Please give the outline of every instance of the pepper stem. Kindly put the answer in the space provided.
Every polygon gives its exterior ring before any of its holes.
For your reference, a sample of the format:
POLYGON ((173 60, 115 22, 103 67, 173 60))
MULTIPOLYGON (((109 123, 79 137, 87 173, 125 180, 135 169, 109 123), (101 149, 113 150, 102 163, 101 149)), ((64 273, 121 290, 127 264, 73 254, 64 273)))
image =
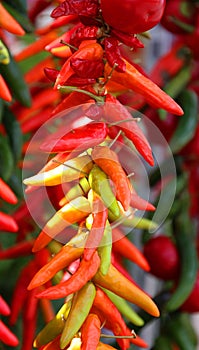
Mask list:
POLYGON ((133 330, 131 331, 132 335, 123 335, 121 336, 117 335, 119 336, 111 335, 103 334, 102 332, 101 337, 106 338, 115 339, 119 338, 120 339, 135 339, 136 337, 136 335, 134 331, 133 330))
POLYGON ((118 139, 122 132, 121 129, 117 134, 115 138, 113 139, 109 145, 109 148, 111 148, 117 140, 118 139))
POLYGON ((99 103, 103 103, 104 101, 104 97, 95 95, 92 93, 88 91, 81 89, 80 89, 75 86, 64 86, 58 85, 57 88, 58 89, 62 92, 69 93, 74 92, 78 92, 83 93, 89 96, 97 102, 99 103))
POLYGON ((76 52, 78 49, 78 48, 68 43, 61 39, 60 42, 60 43, 65 45, 75 50, 76 52))
POLYGON ((131 121, 140 122, 141 120, 141 118, 139 117, 133 118, 133 117, 130 119, 131 118, 127 119, 126 119, 115 122, 109 124, 110 126, 114 126, 120 124, 124 122, 133 122, 131 121))

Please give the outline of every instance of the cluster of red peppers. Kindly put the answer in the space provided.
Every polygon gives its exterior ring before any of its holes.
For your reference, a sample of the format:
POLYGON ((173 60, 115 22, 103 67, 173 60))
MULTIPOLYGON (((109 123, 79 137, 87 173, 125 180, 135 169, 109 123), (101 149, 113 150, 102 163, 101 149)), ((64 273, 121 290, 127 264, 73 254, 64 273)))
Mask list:
MULTIPOLYGON (((79 116, 74 122, 68 122, 67 132, 63 132, 63 126, 44 140, 37 148, 49 155, 49 160, 37 174, 24 179, 27 195, 44 186, 56 210, 39 233, 21 194, 20 202, 11 216, 0 211, 0 227, 2 231, 17 232, 15 245, 0 250, 0 260, 30 258, 19 274, 11 301, 11 310, 0 301, 0 313, 7 316, 10 312, 10 325, 14 327, 22 316, 23 330, 22 350, 30 350, 33 346, 42 350, 59 349, 114 349, 109 345, 102 342, 103 338, 115 337, 119 347, 124 350, 130 348, 131 344, 145 348, 149 345, 138 335, 140 326, 144 324, 146 315, 142 317, 130 306, 129 302, 143 310, 154 319, 160 315, 161 308, 133 279, 123 265, 123 259, 128 259, 146 272, 153 268, 145 246, 144 255, 125 235, 125 227, 147 229, 157 225, 149 218, 138 219, 134 214, 136 210, 153 212, 156 208, 138 195, 131 180, 122 164, 122 156, 117 148, 118 144, 127 147, 130 141, 132 147, 150 166, 154 165, 152 150, 136 118, 134 119, 125 104, 143 112, 157 124, 171 145, 172 150, 176 156, 193 137, 197 141, 197 113, 192 117, 192 128, 183 126, 189 113, 186 109, 195 107, 195 95, 185 90, 178 102, 173 101, 188 84, 196 88, 197 77, 190 82, 190 71, 193 75, 197 64, 192 48, 180 37, 167 55, 160 60, 150 75, 146 75, 141 66, 133 62, 132 55, 144 47, 141 39, 147 36, 146 32, 161 21, 164 25, 168 2, 155 0, 153 12, 150 1, 130 4, 132 12, 119 1, 114 5, 113 1, 69 0, 62 1, 36 0, 29 1, 27 10, 18 2, 23 14, 27 11, 26 21, 22 21, 18 11, 7 2, 0 6, 1 47, 0 56, 0 88, 2 124, 0 134, 0 143, 8 156, 2 158, 0 195, 3 200, 16 205, 16 199, 7 181, 17 194, 16 177, 11 175, 23 167, 32 171, 34 165, 30 160, 23 163, 22 159, 31 141, 31 136, 47 121, 77 108, 79 116), (11 46, 6 31, 19 35, 33 31, 38 39, 16 53, 8 50, 11 46), (42 11, 49 9, 49 4, 53 9, 51 13, 52 21, 44 27, 37 27, 37 20, 42 11), (46 55, 22 75, 19 65, 42 52, 46 55), (46 325, 36 334, 38 316, 41 311, 46 325), (59 310, 54 313, 54 298, 61 302, 59 310), (16 153, 13 161, 10 156, 10 147, 16 153), (63 183, 68 190, 63 193, 63 183), (170 120, 172 127, 166 127, 170 120), (184 127, 184 137, 180 136, 184 127), (173 135, 174 124, 176 129, 173 135)), ((192 246, 183 257, 182 277, 174 295, 163 310, 169 315, 184 303, 194 284, 197 269, 192 246), (185 286, 185 270, 194 271, 183 298, 180 293, 185 286)), ((3 325, 0 329, 0 341, 15 347, 18 341, 3 325)), ((172 280, 179 276, 179 258, 175 250, 176 262, 173 274, 165 279, 172 280)), ((182 327, 181 319, 174 315, 165 331, 172 335, 174 320, 182 327)), ((185 231, 183 245, 190 247, 189 238, 185 231)), ((175 220, 176 227, 185 227, 182 217, 181 221, 175 220)), ((124 1, 124 5, 129 5, 130 1, 124 1)), ((197 1, 193 6, 197 10, 197 1)), ((190 163, 182 163, 189 167, 190 163)))

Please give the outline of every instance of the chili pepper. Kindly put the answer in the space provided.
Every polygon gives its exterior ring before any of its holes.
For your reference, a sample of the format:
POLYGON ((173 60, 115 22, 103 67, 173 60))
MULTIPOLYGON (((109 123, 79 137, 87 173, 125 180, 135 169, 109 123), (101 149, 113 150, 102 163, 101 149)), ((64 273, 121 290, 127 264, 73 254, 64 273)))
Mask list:
MULTIPOLYGON (((102 323, 105 322, 105 327, 112 330, 115 335, 126 335, 126 329, 127 327, 120 313, 116 307, 109 298, 103 291, 102 289, 98 288, 96 290, 96 295, 93 304, 94 308, 97 308, 100 312, 100 319, 102 323)), ((127 349, 129 346, 129 340, 127 339, 117 339, 118 344, 119 344, 122 349, 127 349)))
POLYGON ((55 152, 64 152, 68 151, 72 152, 76 149, 80 150, 84 150, 99 144, 104 141, 108 133, 108 128, 105 122, 92 122, 91 123, 84 125, 74 129, 67 133, 59 139, 53 138, 47 140, 49 141, 43 143, 40 147, 42 151, 54 153, 55 152))
POLYGON ((126 300, 108 290, 104 289, 103 290, 119 311, 122 315, 126 317, 129 321, 138 326, 142 326, 144 325, 144 321, 132 308, 127 302, 126 300))
POLYGON ((157 317, 159 316, 159 311, 157 307, 150 297, 146 293, 136 286, 126 278, 111 264, 108 272, 105 277, 98 271, 94 277, 93 280, 96 284, 107 289, 129 301, 144 309, 145 311, 154 316, 157 317))
MULTIPOLYGON (((183 111, 181 107, 168 95, 162 90, 158 86, 145 76, 140 73, 135 67, 125 60, 126 65, 126 69, 125 73, 120 73, 115 70, 112 72, 111 79, 114 81, 118 82, 123 85, 132 90, 139 93, 144 96, 147 102, 155 107, 164 109, 171 113, 178 115, 182 115, 183 111)), ((108 63, 105 66, 105 75, 108 77, 111 71, 111 68, 108 63)))
MULTIPOLYGON (((83 78, 96 79, 102 76, 103 75, 104 65, 102 59, 93 60, 77 58, 73 58, 70 63, 73 70, 78 77, 83 78)), ((69 84, 68 81, 67 79, 67 84, 69 84)))
POLYGON ((1 39, 0 41, 0 63, 5 64, 5 65, 9 64, 10 59, 9 58, 9 54, 8 50, 6 46, 2 41, 1 39))
POLYGON ((138 151, 148 163, 152 166, 154 165, 154 162, 151 148, 145 136, 142 131, 139 127, 136 121, 134 121, 132 117, 128 110, 113 96, 109 94, 106 97, 106 102, 109 102, 104 105, 104 110, 107 121, 112 122, 118 122, 122 121, 120 128, 124 133, 133 143, 138 151), (128 122, 123 121, 126 119, 130 119, 132 118, 132 121, 128 122))
POLYGON ((175 235, 176 243, 180 256, 181 265, 179 278, 175 289, 167 303, 165 309, 171 312, 175 310, 181 306, 188 297, 192 290, 195 283, 197 272, 197 257, 196 250, 193 238, 193 228, 190 220, 186 212, 182 212, 182 213, 176 220, 176 229, 177 231, 175 235))
POLYGON ((78 197, 73 200, 67 204, 58 211, 55 214, 46 224, 41 232, 34 242, 33 251, 34 252, 38 251, 43 248, 60 232, 65 228, 72 224, 77 222, 88 216, 91 210, 89 201, 84 197, 78 197))
POLYGON ((51 115, 53 116, 61 112, 62 111, 72 107, 78 106, 81 104, 88 103, 92 101, 93 102, 88 95, 78 92, 72 92, 61 101, 52 111, 51 115))
POLYGON ((122 257, 118 254, 116 252, 112 251, 111 258, 111 262, 114 267, 125 277, 135 285, 138 287, 140 286, 135 282, 135 281, 130 274, 122 264, 122 257))
POLYGON ((68 79, 67 84, 73 86, 78 86, 76 87, 80 86, 85 87, 89 85, 94 85, 96 83, 96 79, 94 78, 81 78, 78 76, 74 74, 71 78, 68 79))
POLYGON ((93 43, 95 44, 89 44, 83 47, 78 49, 72 56, 70 56, 61 68, 55 83, 54 88, 58 88, 58 85, 63 85, 70 77, 74 72, 72 68, 71 67, 71 61, 73 58, 77 58, 89 60, 98 60, 103 58, 103 51, 102 46, 97 43, 93 43))
POLYGON ((14 219, 12 217, 5 213, 1 212, 0 213, 0 229, 1 231, 16 232, 18 231, 18 226, 14 219))
POLYGON ((125 211, 129 208, 130 200, 130 195, 128 179, 120 163, 116 153, 113 151, 107 146, 95 146, 92 151, 91 156, 93 160, 110 178, 113 182, 114 185, 116 189, 116 196, 123 206, 125 211))
POLYGON ((53 306, 51 301, 46 299, 40 299, 40 306, 42 313, 43 318, 45 323, 48 324, 55 316, 55 314, 53 306))
POLYGON ((62 332, 64 327, 65 321, 67 319, 71 306, 71 300, 69 300, 69 301, 63 304, 63 305, 57 313, 55 317, 47 324, 44 327, 38 334, 35 339, 33 345, 35 347, 40 347, 47 344, 58 336, 62 332))
POLYGON ((90 232, 89 233, 84 249, 84 257, 85 261, 89 261, 92 257, 96 250, 100 244, 104 233, 106 223, 108 215, 108 211, 99 197, 94 192, 93 196, 93 200, 92 207, 93 205, 92 212, 92 216, 93 220, 90 232))
POLYGON ((122 225, 129 227, 133 227, 138 229, 149 230, 156 230, 158 226, 159 225, 155 222, 149 219, 144 218, 140 218, 135 216, 131 219, 127 218, 123 220, 122 221, 122 225))
POLYGON ((22 241, 4 250, 1 250, 0 253, 0 260, 9 259, 11 259, 23 256, 30 255, 32 250, 34 240, 29 240, 31 241, 22 241))
POLYGON ((60 341, 60 348, 63 349, 68 345, 74 336, 78 331, 79 330, 86 319, 88 315, 94 300, 96 294, 96 290, 94 284, 90 282, 89 282, 83 286, 78 292, 76 292, 73 298, 72 305, 61 336, 60 341))
POLYGON ((110 211, 114 213, 115 217, 118 217, 120 214, 120 210, 119 206, 110 186, 110 184, 107 175, 96 165, 95 164, 89 174, 88 181, 90 185, 94 192, 96 192, 100 197, 106 206, 110 211))
POLYGON ((81 23, 79 23, 73 27, 60 36, 59 36, 54 40, 45 46, 45 50, 47 51, 51 51, 52 49, 57 47, 61 47, 63 46, 62 42, 66 42, 66 43, 70 41, 70 38, 73 32, 76 31, 77 28, 81 26, 81 23))
POLYGON ((108 220, 107 219, 106 224, 103 236, 101 240, 100 245, 97 250, 100 258, 100 264, 99 271, 104 275, 106 275, 109 269, 111 262, 112 243, 112 230, 108 220))
POLYGON ((28 350, 32 349, 32 345, 34 338, 36 327, 37 315, 38 307, 37 309, 38 304, 38 300, 39 299, 35 298, 36 291, 35 290, 33 291, 29 291, 26 298, 22 316, 23 321, 23 325, 22 346, 22 350, 28 350))
POLYGON ((118 228, 116 228, 112 230, 113 238, 113 250, 115 251, 124 257, 130 260, 135 263, 139 266, 146 271, 149 271, 150 269, 149 265, 146 259, 142 253, 140 251, 118 228))
MULTIPOLYGON (((9 102, 11 102, 12 98, 11 94, 10 93, 9 89, 4 79, 0 73, 0 98, 1 98, 6 101, 9 102)), ((2 65, 2 62, 1 63, 2 65)))
POLYGON ((85 176, 85 173, 89 173, 92 167, 92 162, 90 156, 84 155, 86 156, 82 156, 71 159, 51 170, 36 174, 36 175, 26 179, 24 179, 24 184, 28 185, 39 186, 52 186, 71 181, 85 176))
POLYGON ((105 343, 99 342, 97 348, 97 350, 115 350, 115 348, 110 345, 105 343))
POLYGON ((51 49, 51 54, 57 57, 61 58, 65 58, 65 59, 70 57, 72 54, 71 48, 69 46, 65 45, 64 46, 56 47, 51 49))
POLYGON ((47 121, 50 119, 51 116, 52 106, 44 108, 38 113, 37 113, 29 119, 28 119, 21 123, 21 130, 23 134, 37 130, 41 126, 47 121))
POLYGON ((124 33, 116 29, 112 28, 111 30, 111 34, 115 37, 120 41, 126 45, 134 49, 135 51, 138 48, 144 48, 144 44, 138 39, 136 35, 124 33))
POLYGON ((82 240, 82 245, 81 247, 77 247, 77 245, 73 245, 73 242, 71 241, 62 247, 60 251, 44 266, 37 272, 33 278, 28 286, 28 289, 32 289, 42 285, 44 284, 52 278, 59 271, 64 268, 77 259, 82 255, 83 251, 83 238, 85 238, 85 235, 83 235, 82 240))
POLYGON ((131 196, 131 198, 130 205, 134 208, 138 209, 139 210, 154 211, 155 209, 155 207, 150 203, 136 194, 137 193, 133 193, 131 196))
POLYGON ((53 57, 47 57, 35 65, 25 73, 24 78, 27 84, 32 84, 41 80, 44 78, 44 73, 47 65, 48 66, 50 70, 51 69, 53 70, 55 68, 55 64, 52 58, 53 57))
POLYGON ((174 133, 170 140, 169 145, 173 153, 179 152, 190 140, 192 140, 196 130, 198 123, 198 103, 197 96, 194 92, 187 89, 182 92, 179 97, 182 106, 184 110, 184 114, 180 120, 174 133), (190 115, 193 117, 189 118, 189 116, 190 115))
POLYGON ((117 39, 113 37, 108 37, 104 39, 105 54, 108 62, 111 67, 115 67, 115 69, 119 72, 125 72, 126 68, 126 65, 122 57, 119 47, 119 43, 117 39))
POLYGON ((5 316, 9 315, 11 311, 10 310, 9 306, 8 305, 1 295, 0 296, 0 315, 5 315, 5 316))
POLYGON ((14 19, 11 15, 1 3, 0 6, 0 27, 1 27, 5 30, 13 34, 18 35, 24 35, 25 33, 25 32, 18 22, 14 19))
POLYGON ((82 339, 81 348, 83 350, 93 350, 97 348, 100 338, 101 329, 100 328, 101 324, 100 320, 96 314, 90 313, 83 324, 81 328, 81 341, 82 339))
POLYGON ((97 15, 98 9, 98 1, 96 0, 93 1, 89 0, 76 0, 68 1, 70 0, 66 0, 63 2, 52 11, 51 16, 51 17, 56 18, 60 17, 61 16, 65 16, 69 15, 74 14, 85 16, 95 17, 97 15))
POLYGON ((103 32, 99 27, 95 26, 86 26, 82 25, 73 32, 70 38, 70 44, 76 47, 79 47, 80 43, 84 40, 86 40, 99 39, 103 34, 103 32))
POLYGON ((0 340, 5 344, 10 346, 14 346, 14 347, 18 345, 19 343, 18 339, 17 338, 7 327, 0 319, 0 340))
POLYGON ((38 35, 43 35, 47 33, 53 29, 58 28, 59 28, 72 22, 72 23, 78 19, 78 16, 76 15, 67 15, 69 16, 60 17, 56 18, 52 23, 48 24, 43 27, 36 29, 35 32, 38 35))
POLYGON ((8 183, 5 183, 0 177, 0 197, 4 200, 11 204, 16 204, 17 202, 17 198, 13 192, 7 184, 8 183))
POLYGON ((86 177, 84 177, 80 179, 79 184, 76 185, 71 188, 65 195, 65 197, 63 197, 59 203, 61 207, 62 206, 64 205, 73 199, 78 197, 81 196, 86 195, 90 189, 90 187, 88 181, 86 177))
POLYGON ((11 325, 15 325, 17 321, 19 315, 22 310, 28 293, 27 288, 29 282, 36 272, 36 265, 34 260, 32 260, 24 267, 23 267, 21 271, 18 279, 16 283, 11 302, 11 312, 9 322, 11 325))
POLYGON ((48 44, 57 37, 57 31, 55 30, 53 30, 48 33, 42 36, 32 43, 27 46, 21 51, 13 56, 16 62, 19 62, 35 55, 43 50, 47 44, 48 44))
POLYGON ((31 98, 28 86, 27 85, 24 80, 24 78, 19 66, 13 58, 10 52, 9 51, 10 63, 6 65, 0 64, 0 68, 1 74, 10 88, 11 90, 12 96, 24 106, 29 107, 30 107, 31 103, 31 98))
POLYGON ((57 299, 65 297, 70 294, 74 293, 80 290, 96 273, 100 265, 100 260, 97 252, 95 252, 92 256, 88 262, 84 258, 80 263, 80 265, 77 271, 67 280, 63 282, 61 282, 57 285, 49 288, 37 294, 37 298, 57 299))

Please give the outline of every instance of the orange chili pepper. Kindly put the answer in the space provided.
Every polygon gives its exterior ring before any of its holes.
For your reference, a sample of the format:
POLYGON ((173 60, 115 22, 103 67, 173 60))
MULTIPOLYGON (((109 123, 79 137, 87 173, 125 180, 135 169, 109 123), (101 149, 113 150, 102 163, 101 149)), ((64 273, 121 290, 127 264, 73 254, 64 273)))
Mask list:
POLYGON ((81 350, 96 350, 100 339, 101 328, 100 330, 101 323, 99 318, 96 314, 92 313, 90 313, 83 324, 81 328, 81 338, 82 342, 81 346, 81 350))
POLYGON ((47 223, 36 239, 33 248, 33 253, 40 250, 50 243, 53 238, 65 228, 71 225, 71 224, 79 222, 90 214, 91 210, 89 201, 84 197, 78 197, 73 200, 64 206, 58 211, 55 214, 47 223))
POLYGON ((58 253, 45 265, 35 274, 28 286, 28 290, 35 288, 44 284, 54 277, 55 274, 59 271, 66 267, 81 256, 83 252, 83 247, 79 247, 68 245, 64 245, 58 253))
POLYGON ((148 103, 158 108, 162 108, 166 110, 171 113, 178 115, 182 115, 183 111, 181 107, 167 94, 162 90, 153 82, 145 76, 138 71, 135 67, 128 62, 129 61, 124 60, 126 64, 126 70, 123 74, 115 70, 113 72, 112 69, 107 62, 105 68, 105 74, 108 78, 111 72, 111 79, 116 82, 121 84, 134 91, 143 95, 148 103))
POLYGON ((1 27, 7 31, 13 34, 18 35, 24 35, 25 33, 24 29, 21 26, 14 18, 6 9, 0 2, 0 27, 1 27))
POLYGON ((1 98, 6 101, 9 102, 11 102, 12 98, 11 94, 5 81, 1 74, 0 75, 0 98, 1 98))
POLYGON ((93 150, 92 151, 91 156, 93 160, 110 178, 113 182, 116 188, 116 196, 123 206, 124 210, 128 210, 130 202, 130 191, 128 179, 120 163, 116 153, 113 151, 107 146, 95 146, 93 150))
POLYGON ((72 58, 78 58, 92 60, 102 59, 103 57, 103 50, 102 46, 97 43, 93 43, 95 44, 89 44, 81 48, 68 58, 69 59, 65 62, 60 71, 55 82, 54 88, 58 88, 58 85, 63 85, 67 80, 74 72, 70 65, 70 62, 72 58))
POLYGON ((17 53, 14 57, 15 61, 17 61, 18 62, 28 58, 42 51, 45 47, 48 44, 57 37, 57 32, 56 30, 52 30, 52 31, 46 34, 39 38, 35 41, 29 45, 24 48, 21 52, 17 53))
POLYGON ((41 292, 37 294, 37 298, 57 299, 66 297, 67 296, 78 291, 90 281, 96 273, 100 265, 100 260, 99 256, 97 252, 95 252, 89 261, 85 261, 85 259, 82 259, 80 263, 79 267, 75 273, 67 280, 49 288, 48 288, 41 292))
POLYGON ((150 297, 142 290, 131 282, 125 277, 111 264, 108 273, 104 276, 98 271, 93 279, 94 283, 111 291, 127 300, 136 305, 140 307, 153 316, 158 317, 160 313, 156 305, 150 297))
POLYGON ((52 58, 53 57, 47 57, 40 62, 36 64, 33 68, 29 69, 24 76, 24 78, 27 84, 29 84, 34 83, 39 81, 43 78, 45 77, 44 70, 45 67, 54 68, 55 68, 55 63, 52 58))

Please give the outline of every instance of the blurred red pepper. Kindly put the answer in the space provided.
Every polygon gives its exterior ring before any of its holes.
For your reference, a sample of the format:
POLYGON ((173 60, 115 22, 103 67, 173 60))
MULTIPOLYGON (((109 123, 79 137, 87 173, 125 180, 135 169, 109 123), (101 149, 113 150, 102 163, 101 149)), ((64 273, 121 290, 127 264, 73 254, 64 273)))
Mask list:
POLYGON ((120 72, 125 72, 126 68, 126 65, 123 59, 119 48, 119 44, 118 40, 112 37, 108 37, 104 39, 104 41, 105 55, 111 67, 115 67, 116 70, 120 72))

